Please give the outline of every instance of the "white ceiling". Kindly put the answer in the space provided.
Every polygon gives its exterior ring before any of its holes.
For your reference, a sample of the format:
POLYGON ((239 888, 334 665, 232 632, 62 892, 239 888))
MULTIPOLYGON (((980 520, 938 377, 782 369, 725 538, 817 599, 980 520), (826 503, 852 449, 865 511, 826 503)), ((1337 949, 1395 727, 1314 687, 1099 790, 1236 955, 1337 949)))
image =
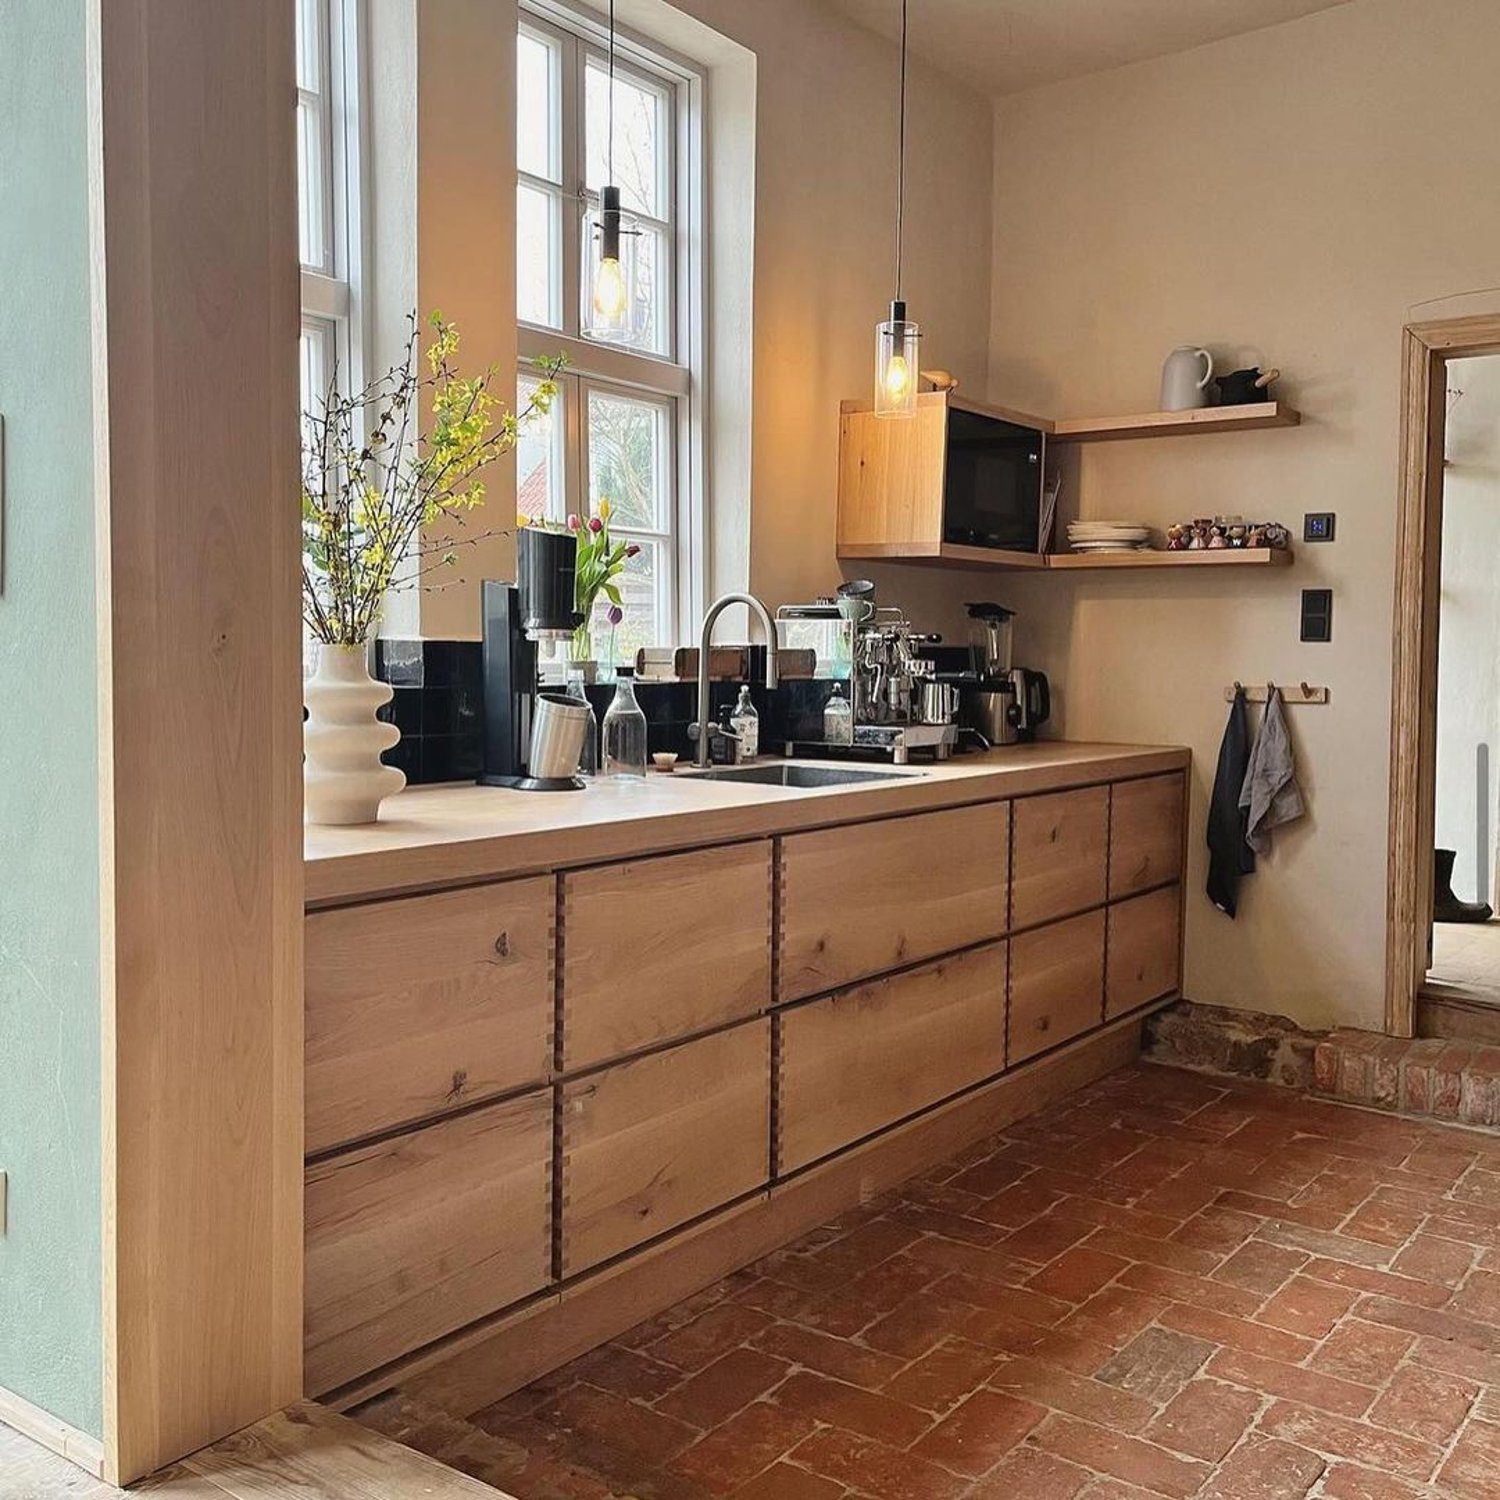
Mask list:
MULTIPOLYGON (((948 74, 967 80, 987 94, 998 95, 1184 50, 1328 9, 1348 0, 909 0, 911 50, 948 74)), ((833 6, 864 25, 893 38, 899 35, 900 0, 829 0, 833 6)))

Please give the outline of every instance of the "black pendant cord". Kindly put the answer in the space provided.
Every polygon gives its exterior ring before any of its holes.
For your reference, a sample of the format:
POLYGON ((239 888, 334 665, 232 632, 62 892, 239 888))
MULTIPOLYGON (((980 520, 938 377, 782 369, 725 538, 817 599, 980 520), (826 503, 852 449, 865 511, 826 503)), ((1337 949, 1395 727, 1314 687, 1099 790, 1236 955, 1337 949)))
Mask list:
POLYGON ((609 0, 608 98, 607 109, 607 177, 610 184, 614 183, 613 157, 614 137, 615 42, 615 0, 609 0))
POLYGON ((898 191, 896 233, 895 300, 899 302, 901 297, 904 222, 904 198, 907 98, 908 4, 908 0, 902 0, 901 21, 898 148, 898 191))

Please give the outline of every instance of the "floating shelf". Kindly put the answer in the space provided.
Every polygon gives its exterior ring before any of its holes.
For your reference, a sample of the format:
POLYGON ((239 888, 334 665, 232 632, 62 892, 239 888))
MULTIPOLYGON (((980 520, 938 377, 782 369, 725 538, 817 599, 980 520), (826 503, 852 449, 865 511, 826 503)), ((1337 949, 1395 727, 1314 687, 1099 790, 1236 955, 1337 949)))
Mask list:
POLYGON ((1258 566, 1283 567, 1291 564, 1293 555, 1290 549, 1248 548, 1242 549, 1225 548, 1187 551, 1145 551, 1110 553, 1070 553, 1049 555, 1045 562, 1048 570, 1114 569, 1210 566, 1258 566))
POLYGON ((1180 435, 1192 433, 1218 433, 1297 426, 1301 421, 1301 412, 1280 402, 1272 401, 1234 406, 1209 407, 1179 412, 1162 412, 1127 416, 1056 420, 1050 439, 1056 443, 1078 443, 1180 435))

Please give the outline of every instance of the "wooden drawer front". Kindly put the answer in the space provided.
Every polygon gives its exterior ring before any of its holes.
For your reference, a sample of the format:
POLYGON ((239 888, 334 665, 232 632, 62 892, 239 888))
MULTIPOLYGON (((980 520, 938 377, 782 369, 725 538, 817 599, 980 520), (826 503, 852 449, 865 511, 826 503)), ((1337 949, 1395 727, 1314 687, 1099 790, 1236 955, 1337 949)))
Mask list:
POLYGON ((552 877, 537 878, 313 914, 306 921, 306 1151, 311 1154, 498 1093, 549 1078, 555 901, 552 877))
POLYGON ((1180 952, 1181 890, 1175 885, 1109 907, 1109 936, 1106 997, 1106 1014, 1111 1017, 1175 992, 1180 984, 1180 952))
POLYGON ((315 1396, 544 1287, 550 1275, 551 1089, 544 1089, 314 1164, 306 1172, 305 1390, 315 1396))
POLYGON ((1181 872, 1183 849, 1185 778, 1180 772, 1114 785, 1111 790, 1109 892, 1111 900, 1177 879, 1181 872))
POLYGON ((562 1086, 562 1248, 564 1276, 580 1272, 767 1182, 769 1166, 770 1020, 761 1018, 562 1086))
POLYGON ((1004 1069, 1004 1020, 1007 944, 998 942, 877 980, 779 1015, 779 1109, 778 1172, 792 1171, 1004 1069))
POLYGON ((673 1038, 761 1012, 771 1001, 771 845, 765 840, 613 865, 562 876, 562 1062, 566 1070, 588 1067, 673 1038))
POLYGON ((788 836, 782 842, 782 879, 780 999, 791 1000, 826 991, 886 970, 1001 935, 1006 928, 1009 804, 997 802, 788 836))
POLYGON ((1014 803, 1013 870, 1010 923, 1016 928, 1035 925, 1102 903, 1106 898, 1106 855, 1108 844, 1109 788, 1100 786, 1020 799, 1014 803))
POLYGON ((1095 911, 1012 938, 1008 1063, 1012 1066, 1103 1023, 1105 912, 1095 911))

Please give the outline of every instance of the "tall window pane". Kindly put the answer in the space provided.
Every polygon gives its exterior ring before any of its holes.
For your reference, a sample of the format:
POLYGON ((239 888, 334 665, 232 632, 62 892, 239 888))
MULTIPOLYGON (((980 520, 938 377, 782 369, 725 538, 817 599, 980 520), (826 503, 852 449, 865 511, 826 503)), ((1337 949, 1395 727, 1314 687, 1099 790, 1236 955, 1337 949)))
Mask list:
POLYGON ((523 30, 518 37, 517 64, 517 120, 518 166, 521 171, 556 182, 561 182, 559 129, 560 105, 558 95, 559 62, 556 48, 537 34, 523 30))
MULTIPOLYGON (((613 181, 622 188, 622 202, 626 208, 663 220, 668 216, 668 145, 665 128, 666 102, 664 94, 617 72, 614 85, 613 181)), ((595 192, 609 181, 609 83, 607 65, 591 58, 586 68, 586 187, 595 192)))
POLYGON ((597 514, 602 498, 610 501, 616 528, 664 532, 670 531, 670 474, 666 454, 669 435, 667 405, 599 391, 590 391, 588 401, 589 497, 591 514, 597 514))
MULTIPOLYGON (((563 488, 562 435, 564 428, 564 394, 559 390, 545 416, 534 417, 522 430, 517 449, 517 510, 534 521, 563 519, 565 512, 563 488)), ((539 386, 538 379, 523 374, 518 381, 517 411, 525 411, 539 386)))
POLYGON ((560 203, 554 194, 522 182, 517 189, 517 315, 523 321, 550 327, 560 327, 560 265, 558 252, 560 203))

